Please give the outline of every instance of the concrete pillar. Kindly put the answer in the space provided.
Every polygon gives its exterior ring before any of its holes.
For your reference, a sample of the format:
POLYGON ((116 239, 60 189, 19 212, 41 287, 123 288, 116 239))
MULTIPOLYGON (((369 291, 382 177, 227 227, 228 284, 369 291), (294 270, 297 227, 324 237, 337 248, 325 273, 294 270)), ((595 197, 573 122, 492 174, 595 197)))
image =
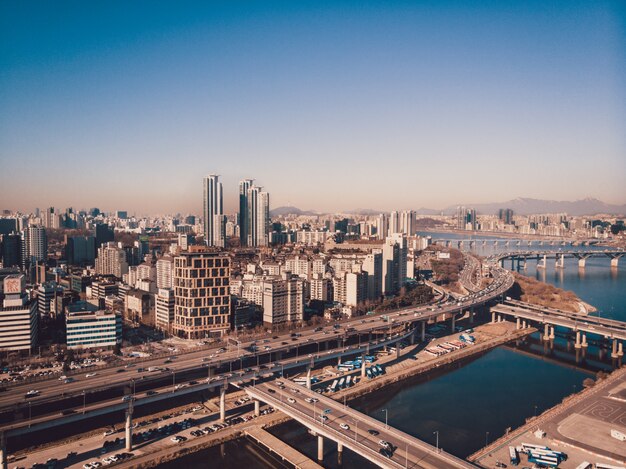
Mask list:
POLYGON ((526 329, 527 328, 527 324, 526 320, 523 320, 523 329, 526 329))
POLYGON ((470 324, 473 324, 474 322, 474 313, 473 309, 471 309, 469 315, 469 320, 470 324))
POLYGON ((261 416, 260 415, 260 401, 256 400, 254 400, 254 415, 257 417, 261 416))
POLYGON ((365 379, 366 375, 366 362, 364 353, 361 357, 362 364, 361 369, 361 378, 362 380, 365 379))
POLYGON ((516 320, 516 329, 519 330, 521 326, 521 321, 519 317, 517 317, 516 320))
POLYGON ((610 266, 613 268, 617 268, 618 266, 619 257, 614 257, 616 258, 612 258, 610 262, 610 266))
POLYGON ((581 347, 581 336, 580 331, 576 331, 575 348, 577 348, 577 349, 581 347))
POLYGON ((342 358, 340 355, 338 358, 338 365, 341 365, 342 361, 341 362, 342 358))
POLYGON ((545 269, 546 267, 546 255, 544 255, 543 258, 544 259, 540 262, 538 262, 537 267, 539 269, 545 269))
POLYGON ((496 321, 496 313, 494 312, 492 312, 492 321, 490 322, 495 323, 496 321))
POLYGON ((126 411, 125 433, 125 441, 126 451, 131 451, 132 449, 132 414, 130 411, 126 411))
POLYGON ((585 258, 581 258, 578 260, 578 264, 579 268, 585 268, 586 260, 585 258))
POLYGON ((225 420, 225 402, 226 390, 226 386, 222 386, 220 389, 220 420, 223 421, 225 420))
POLYGON ((455 325, 456 315, 454 314, 452 315, 451 324, 451 330, 453 334, 455 331, 455 325))
POLYGON ((550 334, 549 338, 552 339, 556 338, 555 337, 555 328, 556 327, 552 326, 550 328, 550 334))
POLYGON ((617 352, 617 340, 615 339, 613 339, 612 347, 612 351, 611 358, 616 358, 618 357, 617 352))
POLYGON ((421 324, 421 341, 424 342, 425 340, 426 322, 427 321, 422 321, 421 324))
POLYGON ((544 340, 548 340, 549 338, 549 326, 550 325, 546 324, 544 326, 544 333, 543 338, 544 340))
POLYGON ((413 345, 414 345, 415 341, 415 330, 412 331, 414 332, 410 334, 410 344, 413 345))
POLYGON ((398 340, 395 344, 396 354, 396 359, 399 359, 400 357, 400 343, 398 340))
POLYGON ((588 345, 586 335, 584 332, 582 335, 582 347, 588 347, 588 345))
POLYGON ((7 458, 6 437, 4 432, 0 432, 0 469, 7 469, 7 458))
POLYGON ((337 451, 338 463, 341 467, 342 464, 343 452, 343 446, 339 441, 337 444, 337 451))
POLYGON ((618 351, 617 353, 618 357, 622 357, 624 354, 623 349, 623 345, 621 341, 618 344, 618 351))
POLYGON ((318 435, 318 453, 317 458, 319 462, 323 461, 324 445, 324 440, 322 435, 318 435))
POLYGON ((311 368, 308 368, 307 370, 306 385, 307 389, 311 389, 312 385, 311 380, 311 368))

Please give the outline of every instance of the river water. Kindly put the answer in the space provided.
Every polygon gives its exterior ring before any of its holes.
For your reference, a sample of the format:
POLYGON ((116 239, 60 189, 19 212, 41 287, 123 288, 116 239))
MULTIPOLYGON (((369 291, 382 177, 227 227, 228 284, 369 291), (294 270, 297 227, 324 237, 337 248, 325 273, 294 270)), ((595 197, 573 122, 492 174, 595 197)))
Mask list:
MULTIPOLYGON (((484 446, 485 442, 500 437, 509 427, 514 428, 524 423, 525 419, 555 405, 568 395, 581 389, 583 379, 594 376, 591 370, 610 369, 611 363, 597 356, 601 351, 592 344, 587 351, 588 359, 578 363, 566 338, 558 337, 554 343, 555 351, 549 353, 536 334, 537 344, 522 349, 533 353, 524 353, 511 347, 499 347, 453 368, 406 380, 351 402, 351 406, 384 422, 386 412, 389 424, 434 445, 438 432, 440 448, 463 458, 484 446)), ((549 260, 547 270, 537 269, 535 262, 529 262, 526 270, 520 272, 564 289, 574 291, 580 298, 598 308, 598 315, 626 321, 626 257, 617 269, 611 269, 609 258, 588 258, 584 271, 579 269, 576 260, 566 260, 565 269, 556 269, 549 260)), ((239 440, 177 460, 172 468, 185 464, 190 467, 214 467, 239 469, 243 466, 265 468, 283 467, 280 462, 248 441, 239 440)), ((292 421, 270 429, 272 433, 314 460, 317 453, 316 439, 300 425, 292 421)), ((335 444, 326 442, 324 467, 375 467, 351 451, 344 450, 342 465, 338 462, 335 444)), ((503 251, 526 250, 526 246, 482 244, 478 241, 473 251, 483 256, 503 251)), ((454 234, 423 233, 434 238, 461 239, 468 237, 454 234)), ((557 250, 570 247, 534 245, 534 249, 557 250)), ((602 249, 592 246, 584 249, 593 250, 602 249)))

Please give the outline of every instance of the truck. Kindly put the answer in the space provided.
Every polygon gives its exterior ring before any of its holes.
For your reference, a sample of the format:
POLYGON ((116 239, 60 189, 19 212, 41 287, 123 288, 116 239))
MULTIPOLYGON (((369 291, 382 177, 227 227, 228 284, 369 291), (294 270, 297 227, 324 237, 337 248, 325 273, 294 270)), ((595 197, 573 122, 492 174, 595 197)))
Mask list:
POLYGON ((620 441, 626 441, 626 434, 614 429, 611 429, 611 433, 610 431, 611 437, 612 437, 620 441))

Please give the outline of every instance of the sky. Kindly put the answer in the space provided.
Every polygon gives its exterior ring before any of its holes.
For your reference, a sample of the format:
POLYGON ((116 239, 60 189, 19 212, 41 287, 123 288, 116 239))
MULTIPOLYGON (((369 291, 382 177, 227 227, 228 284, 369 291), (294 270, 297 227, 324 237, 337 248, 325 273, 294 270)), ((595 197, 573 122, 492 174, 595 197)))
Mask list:
POLYGON ((505 201, 519 196, 569 201, 593 196, 609 203, 626 203, 626 2, 620 0, 368 1, 202 2, 180 1, 35 2, 6 0, 0 3, 0 208, 28 211, 45 206, 126 210, 134 214, 201 213, 203 176, 212 173, 222 175, 225 211, 236 211, 238 180, 251 177, 270 193, 272 207, 287 205, 327 212, 364 208, 387 210, 505 201))

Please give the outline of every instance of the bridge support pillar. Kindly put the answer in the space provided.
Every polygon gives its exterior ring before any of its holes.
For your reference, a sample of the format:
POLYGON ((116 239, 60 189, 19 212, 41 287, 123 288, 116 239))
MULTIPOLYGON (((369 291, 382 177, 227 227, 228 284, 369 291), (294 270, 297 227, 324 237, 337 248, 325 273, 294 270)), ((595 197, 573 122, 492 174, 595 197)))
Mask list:
POLYGON ((622 357, 624 354, 623 350, 623 346, 622 342, 619 342, 618 345, 618 351, 617 353, 618 357, 622 357))
POLYGON ((525 329, 527 328, 527 324, 526 320, 523 320, 522 324, 522 328, 525 329))
POLYGON ((309 366, 307 369, 306 385, 307 389, 311 389, 312 385, 311 380, 311 369, 309 366))
POLYGON ((400 357, 400 343, 398 340, 395 344, 396 356, 397 361, 400 357))
POLYGON ((556 327, 552 326, 550 328, 550 333, 549 337, 550 339, 554 339, 555 337, 555 328, 556 327))
POLYGON ((451 320, 451 332, 454 333, 455 331, 455 324, 456 316, 457 315, 453 314, 451 320))
POLYGON ((413 345, 414 345, 415 341, 415 329, 414 329, 412 334, 410 334, 410 344, 413 345))
POLYGON ((581 348, 581 335, 580 331, 576 331, 575 347, 576 349, 581 348))
POLYGON ((544 259, 540 262, 538 262, 537 267, 539 269, 546 269, 546 255, 544 255, 543 258, 544 259))
POLYGON ((361 367, 361 380, 364 380, 366 376, 366 363, 365 354, 362 354, 361 357, 362 366, 361 367))
POLYGON ((469 320, 470 324, 473 324, 474 322, 474 312, 473 308, 472 308, 469 313, 469 320))
POLYGON ((582 344, 581 344, 584 348, 588 347, 588 345, 586 335, 585 333, 582 333, 582 344))
POLYGON ((0 469, 7 469, 7 456, 6 437, 4 432, 0 432, 0 469))
POLYGON ((494 312, 492 312, 492 321, 490 322, 495 323, 496 321, 496 313, 494 312))
POLYGON ((225 402, 226 390, 226 386, 222 386, 220 389, 220 420, 223 421, 225 420, 225 402))
POLYGON ((618 267, 619 257, 615 257, 611 259, 610 264, 611 268, 616 268, 618 267))
POLYGON ((341 365, 342 361, 341 362, 342 357, 340 355, 338 358, 338 365, 341 365))
POLYGON ((544 334, 543 339, 547 341, 549 338, 549 326, 550 325, 546 324, 544 326, 544 334))
POLYGON ((421 342, 424 342, 425 340, 426 322, 427 321, 422 321, 421 324, 421 342))
POLYGON ((581 258, 578 260, 578 264, 579 268, 585 268, 586 260, 586 258, 581 258))
POLYGON ((616 358, 618 357, 617 352, 617 340, 615 339, 613 339, 612 347, 612 351, 611 358, 616 358))
POLYGON ((254 400, 254 415, 257 417, 261 416, 260 415, 260 401, 258 400, 254 400))
POLYGON ((564 267, 564 255, 559 256, 558 254, 557 254, 555 262, 555 268, 559 269, 563 269, 564 267))
POLYGON ((317 458, 319 462, 323 461, 324 447, 324 439, 322 435, 318 435, 318 451, 317 458))
POLYGON ((521 321, 519 317, 517 317, 516 320, 516 329, 519 330, 521 326, 521 321))
POLYGON ((125 443, 126 451, 131 451, 132 449, 132 412, 128 411, 126 412, 125 431, 125 443))

